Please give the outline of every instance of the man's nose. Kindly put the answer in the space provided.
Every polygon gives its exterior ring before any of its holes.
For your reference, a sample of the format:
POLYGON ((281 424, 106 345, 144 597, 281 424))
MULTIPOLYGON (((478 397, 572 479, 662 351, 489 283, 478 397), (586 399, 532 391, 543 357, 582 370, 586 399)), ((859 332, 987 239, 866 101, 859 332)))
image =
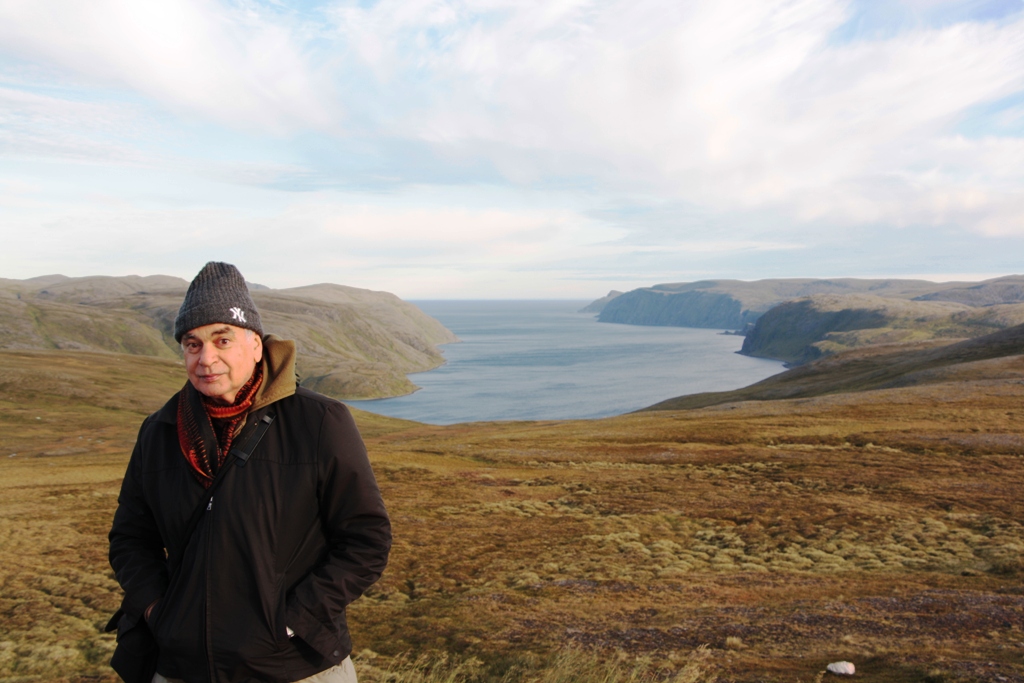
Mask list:
POLYGON ((211 366, 217 359, 216 350, 212 345, 204 344, 200 352, 199 361, 202 366, 211 366))

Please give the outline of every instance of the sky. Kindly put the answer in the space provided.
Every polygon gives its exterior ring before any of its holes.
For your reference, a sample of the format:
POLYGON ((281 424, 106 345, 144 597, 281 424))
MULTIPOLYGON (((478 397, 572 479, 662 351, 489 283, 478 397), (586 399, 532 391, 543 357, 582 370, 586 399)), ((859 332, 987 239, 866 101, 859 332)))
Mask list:
POLYGON ((1024 0, 400 0, 360 1, 270 0, 143 2, 135 0, 0 0, 0 277, 169 274, 191 279, 207 260, 232 261, 252 281, 276 288, 328 282, 392 292, 406 299, 590 298, 658 283, 722 278, 819 277, 918 277, 937 281, 985 279, 1024 271, 1024 0))

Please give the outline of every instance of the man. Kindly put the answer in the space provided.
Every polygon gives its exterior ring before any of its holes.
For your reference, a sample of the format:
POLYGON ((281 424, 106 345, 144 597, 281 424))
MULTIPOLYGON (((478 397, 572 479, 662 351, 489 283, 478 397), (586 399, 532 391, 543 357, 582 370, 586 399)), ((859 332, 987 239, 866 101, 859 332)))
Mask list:
POLYGON ((223 683, 246 681, 340 683, 355 682, 344 609, 378 579, 386 564, 391 542, 390 524, 362 442, 348 410, 339 402, 297 386, 294 368, 295 344, 263 333, 261 319, 240 272, 230 264, 210 262, 193 280, 176 317, 174 335, 183 348, 188 380, 182 390, 143 423, 124 478, 110 535, 110 562, 125 593, 119 635, 145 620, 160 649, 153 682, 172 681, 223 683), (251 436, 259 424, 267 425, 254 450, 251 436), (248 459, 235 458, 248 447, 252 452, 248 459))

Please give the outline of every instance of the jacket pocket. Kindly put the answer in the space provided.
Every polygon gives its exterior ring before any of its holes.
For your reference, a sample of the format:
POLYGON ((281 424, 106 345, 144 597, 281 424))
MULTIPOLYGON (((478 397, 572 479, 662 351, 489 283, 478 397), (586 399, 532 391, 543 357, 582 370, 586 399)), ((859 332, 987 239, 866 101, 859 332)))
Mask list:
POLYGON ((150 614, 149 627, 161 650, 162 661, 175 662, 172 671, 182 666, 181 662, 192 662, 198 656, 204 656, 206 652, 204 637, 204 614, 205 598, 196 582, 184 583, 179 580, 172 583, 150 614))
POLYGON ((135 619, 122 613, 117 625, 117 644, 110 663, 112 667, 126 683, 150 683, 156 669, 159 652, 157 643, 143 618, 135 619))

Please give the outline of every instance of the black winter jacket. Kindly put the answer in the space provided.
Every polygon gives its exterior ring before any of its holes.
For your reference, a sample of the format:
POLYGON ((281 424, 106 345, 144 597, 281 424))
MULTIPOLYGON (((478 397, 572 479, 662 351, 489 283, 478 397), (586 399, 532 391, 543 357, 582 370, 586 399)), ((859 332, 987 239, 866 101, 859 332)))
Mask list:
POLYGON ((188 521, 205 490, 191 474, 179 447, 176 430, 177 396, 144 421, 125 475, 110 536, 110 562, 125 592, 123 629, 139 619, 148 605, 159 599, 148 622, 160 646, 159 673, 193 683, 222 683, 248 681, 289 682, 308 677, 342 661, 352 650, 344 608, 363 593, 384 571, 391 541, 390 524, 360 436, 346 406, 301 387, 295 393, 270 404, 276 418, 245 467, 231 467, 183 553, 182 568, 171 583, 164 548, 172 558, 179 552, 188 521), (289 639, 285 627, 291 628, 297 637, 289 639))

